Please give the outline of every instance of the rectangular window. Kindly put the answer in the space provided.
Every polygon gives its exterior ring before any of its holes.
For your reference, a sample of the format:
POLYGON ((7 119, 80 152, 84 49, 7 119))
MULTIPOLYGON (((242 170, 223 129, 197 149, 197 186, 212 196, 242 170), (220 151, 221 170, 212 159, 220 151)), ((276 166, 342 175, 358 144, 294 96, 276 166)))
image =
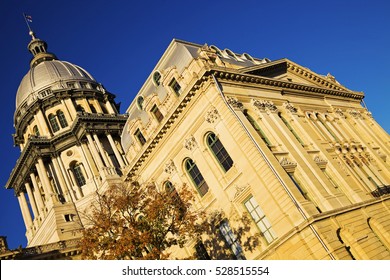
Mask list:
POLYGON ((196 256, 198 260, 211 260, 211 259, 204 245, 200 240, 195 246, 196 256))
POLYGON ((270 223, 269 221, 253 196, 251 196, 244 204, 247 210, 267 241, 269 243, 270 243, 277 238, 276 234, 272 228, 270 223))
POLYGON ((151 110, 151 111, 156 119, 157 119, 158 122, 161 122, 162 121, 164 116, 163 116, 161 112, 157 106, 158 105, 154 105, 151 110))
POLYGON ((170 86, 172 90, 178 95, 181 93, 181 87, 179 83, 177 82, 175 78, 173 78, 170 83, 169 86, 169 88, 170 86))
POLYGON ((146 143, 146 139, 145 138, 141 132, 140 129, 137 129, 134 135, 135 135, 136 139, 137 138, 141 145, 144 145, 146 143))
POLYGON ((233 232, 228 223, 227 220, 223 220, 225 221, 222 221, 219 227, 221 233, 224 238, 231 249, 233 253, 236 257, 238 259, 245 259, 242 248, 233 232))

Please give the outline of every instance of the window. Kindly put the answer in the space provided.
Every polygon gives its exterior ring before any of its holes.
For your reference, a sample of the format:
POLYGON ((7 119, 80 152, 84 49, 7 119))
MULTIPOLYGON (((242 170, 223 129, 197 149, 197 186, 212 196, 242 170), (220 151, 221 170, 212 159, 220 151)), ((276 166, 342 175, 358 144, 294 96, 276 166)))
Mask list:
POLYGON ((74 165, 72 169, 74 174, 75 179, 78 186, 80 187, 86 184, 86 182, 82 169, 82 164, 80 163, 78 163, 74 165))
POLYGON ((269 244, 270 243, 276 239, 276 234, 272 228, 271 229, 271 225, 269 221, 253 196, 251 196, 244 204, 247 210, 250 214, 252 218, 259 228, 263 235, 269 244))
POLYGON ((39 130, 36 124, 33 128, 33 134, 36 136, 40 136, 39 130))
POLYGON ((57 113, 57 117, 62 128, 64 128, 68 126, 68 124, 65 117, 64 113, 60 110, 58 110, 57 113))
POLYGON ((178 206, 179 214, 179 220, 182 220, 186 212, 186 208, 181 199, 175 188, 171 182, 170 181, 166 181, 164 184, 164 188, 167 194, 169 194, 175 206, 178 206))
POLYGON ((245 111, 244 113, 246 117, 258 134, 260 136, 267 146, 271 146, 271 142, 268 139, 265 134, 260 127, 252 117, 245 111))
POLYGON ((218 137, 213 133, 209 133, 207 136, 207 144, 220 164, 226 173, 232 166, 233 164, 233 161, 222 144, 218 137))
POLYGON ((169 86, 178 96, 181 92, 181 87, 179 83, 177 82, 175 78, 173 78, 170 83, 169 86))
POLYGON ((153 105, 152 109, 151 110, 152 113, 159 123, 160 122, 162 121, 164 116, 162 114, 157 105, 153 105))
POLYGON ((185 167, 187 172, 191 178, 197 189, 199 193, 202 197, 207 193, 209 188, 207 184, 199 170, 196 164, 191 159, 187 159, 185 162, 185 167))
POLYGON ((159 86, 160 84, 161 76, 160 72, 156 71, 155 71, 153 75, 153 81, 156 86, 159 86))
POLYGON ((76 88, 76 86, 74 82, 69 82, 65 84, 67 85, 67 87, 74 89, 76 88))
POLYGON ((85 110, 82 105, 78 104, 76 107, 76 111, 79 112, 85 112, 85 110))
POLYGON ((204 245, 200 240, 195 246, 196 256, 198 260, 211 260, 211 259, 204 245))
POLYGON ((233 253, 236 257, 238 259, 245 259, 242 248, 232 230, 229 225, 227 220, 223 220, 225 221, 222 221, 219 227, 221 233, 224 238, 231 249, 233 253))
POLYGON ((48 114, 50 115, 48 116, 49 120, 52 130, 54 133, 60 130, 60 128, 58 124, 56 116, 52 114, 48 114))
POLYGON ((307 192, 304 190, 299 182, 295 177, 293 173, 287 173, 290 178, 293 182, 294 184, 302 195, 306 200, 309 200, 308 195, 307 197, 307 192))
POLYGON ((146 143, 146 139, 145 138, 140 130, 141 129, 137 129, 134 135, 135 135, 136 139, 137 138, 141 145, 144 145, 146 143))
POLYGON ((144 98, 141 96, 140 95, 137 99, 137 106, 140 110, 144 110, 143 109, 144 98))
POLYGON ((278 115, 281 119, 283 122, 291 132, 301 145, 304 146, 304 143, 303 142, 293 129, 286 119, 279 113, 278 115))

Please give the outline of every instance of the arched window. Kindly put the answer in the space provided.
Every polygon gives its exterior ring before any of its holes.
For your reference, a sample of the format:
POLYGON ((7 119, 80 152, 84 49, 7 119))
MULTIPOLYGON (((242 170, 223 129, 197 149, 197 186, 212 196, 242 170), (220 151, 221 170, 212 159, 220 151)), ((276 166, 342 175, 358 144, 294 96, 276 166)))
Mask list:
POLYGON ((48 118, 53 132, 55 132, 59 131, 60 128, 58 124, 56 116, 52 114, 49 114, 48 118))
POLYGON ((217 136, 213 133, 208 133, 206 137, 206 142, 210 149, 213 153, 224 170, 226 172, 232 167, 233 163, 233 161, 226 150, 217 136))
POLYGON ((207 193, 209 188, 207 184, 197 166, 193 160, 189 158, 185 160, 185 168, 190 177, 199 193, 202 197, 207 193))
POLYGON ((265 134, 260 127, 252 117, 245 111, 244 113, 246 117, 258 134, 266 144, 267 146, 271 146, 271 142, 268 139, 265 134))
POLYGON ((159 86, 160 84, 161 76, 160 72, 156 71, 153 73, 153 81, 156 86, 159 86))
POLYGON ((80 187, 81 187, 86 184, 86 182, 84 174, 82 169, 82 165, 81 163, 77 163, 73 165, 72 169, 76 182, 76 184, 80 187))
POLYGON ((171 196, 172 201, 177 208, 179 213, 179 219, 181 219, 184 217, 186 210, 186 208, 179 195, 172 183, 170 181, 166 181, 164 184, 164 188, 166 193, 171 196))
POLYGON ((143 110, 143 108, 144 98, 141 96, 140 95, 137 99, 137 105, 138 109, 143 110))
POLYGON ((68 126, 68 124, 65 117, 64 113, 60 110, 58 110, 57 113, 57 117, 62 128, 64 128, 68 126))
POLYGON ((39 130, 36 124, 33 128, 33 134, 36 136, 40 136, 39 130))

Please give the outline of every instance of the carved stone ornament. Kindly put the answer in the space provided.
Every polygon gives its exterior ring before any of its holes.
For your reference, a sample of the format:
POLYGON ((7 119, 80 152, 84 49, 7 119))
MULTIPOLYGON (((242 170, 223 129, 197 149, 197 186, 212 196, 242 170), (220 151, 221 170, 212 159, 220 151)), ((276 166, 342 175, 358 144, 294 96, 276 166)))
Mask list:
POLYGON ((164 169, 165 173, 167 173, 171 175, 177 170, 175 165, 173 161, 171 160, 165 164, 165 168, 164 169))
POLYGON ((314 160, 318 166, 322 169, 325 169, 328 162, 326 159, 324 159, 317 155, 314 159, 314 160))
POLYGON ((294 172, 295 168, 297 167, 297 163, 289 160, 288 158, 284 157, 280 160, 281 167, 282 166, 286 171, 287 172, 294 172))
POLYGON ((298 109, 294 107, 294 105, 288 102, 286 102, 282 105, 284 106, 286 110, 290 111, 292 113, 297 113, 298 111, 298 109))
POLYGON ((357 118, 361 118, 361 113, 359 111, 355 110, 349 110, 348 112, 352 117, 357 118))
POLYGON ((256 100, 252 99, 252 104, 258 109, 262 111, 264 111, 268 110, 272 112, 273 112, 277 111, 277 107, 274 105, 272 101, 262 100, 256 100))
POLYGON ((339 108, 335 110, 335 113, 341 117, 344 117, 344 115, 343 111, 339 108))
POLYGON ((244 107, 242 103, 238 101, 238 99, 234 97, 227 97, 227 103, 230 105, 235 109, 237 109, 242 110, 244 107))
POLYGON ((214 107, 211 108, 211 109, 207 111, 205 118, 206 121, 211 124, 216 122, 219 118, 219 114, 216 108, 214 107))
POLYGON ((234 198, 236 198, 242 194, 249 186, 248 185, 244 186, 241 186, 235 185, 236 193, 235 191, 234 198))
POLYGON ((194 136, 191 135, 189 138, 184 141, 184 146, 187 150, 191 151, 197 147, 197 143, 194 137, 194 136))

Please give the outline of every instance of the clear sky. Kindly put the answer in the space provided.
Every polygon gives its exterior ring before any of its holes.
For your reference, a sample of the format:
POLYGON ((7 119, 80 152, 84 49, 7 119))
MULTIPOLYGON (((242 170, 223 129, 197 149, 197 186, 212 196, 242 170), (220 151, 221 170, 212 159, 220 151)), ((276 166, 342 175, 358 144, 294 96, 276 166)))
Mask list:
POLYGON ((38 37, 48 43, 49 51, 55 53, 59 59, 71 62, 84 68, 109 91, 117 95, 116 101, 122 103, 121 112, 124 112, 173 38, 203 44, 215 45, 221 49, 228 48, 237 53, 245 52, 257 58, 267 57, 272 60, 287 58, 320 74, 331 73, 343 85, 353 90, 362 91, 366 94, 365 102, 376 120, 389 132, 390 128, 390 118, 388 114, 390 99, 389 71, 390 59, 390 0, 345 0, 309 1, 303 0, 287 1, 223 0, 170 1, 132 0, 69 0, 65 1, 45 0, 0 0, 0 83, 1 113, 0 154, 1 163, 0 174, 0 235, 6 235, 10 249, 26 245, 25 229, 17 200, 12 190, 5 190, 5 185, 20 153, 19 149, 13 146, 13 118, 16 92, 21 80, 28 70, 31 56, 26 47, 30 40, 26 24, 22 16, 23 12, 33 17, 32 27, 38 37))

